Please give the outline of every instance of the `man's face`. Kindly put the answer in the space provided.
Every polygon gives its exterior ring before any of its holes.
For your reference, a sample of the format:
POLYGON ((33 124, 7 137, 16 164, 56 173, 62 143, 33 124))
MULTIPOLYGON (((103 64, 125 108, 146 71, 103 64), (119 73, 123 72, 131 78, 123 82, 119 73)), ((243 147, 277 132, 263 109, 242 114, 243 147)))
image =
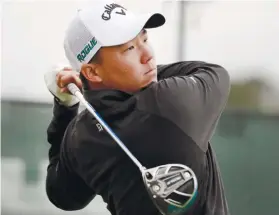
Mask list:
POLYGON ((97 66, 96 71, 101 80, 101 82, 105 87, 124 91, 129 92, 134 92, 146 86, 152 82, 157 80, 157 71, 156 62, 154 56, 153 51, 148 41, 148 36, 146 30, 142 30, 134 39, 124 44, 119 46, 107 47, 103 47, 100 51, 100 56, 101 62, 97 66))

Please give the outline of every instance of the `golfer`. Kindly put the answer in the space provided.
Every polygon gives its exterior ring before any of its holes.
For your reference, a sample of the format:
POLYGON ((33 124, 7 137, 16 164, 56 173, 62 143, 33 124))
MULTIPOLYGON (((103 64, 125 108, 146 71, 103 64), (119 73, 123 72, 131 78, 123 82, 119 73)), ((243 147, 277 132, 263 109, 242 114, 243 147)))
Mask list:
POLYGON ((214 152, 210 143, 219 119, 226 105, 230 89, 230 80, 228 72, 222 67, 216 64, 199 61, 184 61, 163 65, 157 65, 155 56, 148 40, 148 30, 161 26, 166 22, 162 14, 135 14, 123 6, 111 1, 95 1, 83 9, 78 10, 66 31, 64 45, 66 56, 70 63, 70 67, 61 67, 45 74, 45 81, 49 90, 54 96, 53 117, 47 131, 47 136, 50 146, 46 185, 47 195, 52 204, 63 210, 70 211, 84 209, 98 194, 102 197, 112 215, 160 215, 159 211, 153 203, 145 188, 139 169, 114 141, 93 116, 86 109, 78 113, 79 101, 69 93, 66 86, 70 83, 74 83, 81 89, 84 96, 97 112, 141 163, 147 168, 172 163, 178 163, 190 167, 198 178, 198 193, 193 205, 182 215, 228 215, 229 211, 220 172, 214 152))

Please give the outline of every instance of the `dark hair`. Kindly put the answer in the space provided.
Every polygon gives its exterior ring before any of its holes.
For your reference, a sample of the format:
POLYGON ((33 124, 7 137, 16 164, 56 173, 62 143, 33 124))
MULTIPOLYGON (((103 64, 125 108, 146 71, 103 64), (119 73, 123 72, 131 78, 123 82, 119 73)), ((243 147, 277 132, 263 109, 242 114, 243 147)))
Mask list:
MULTIPOLYGON (((99 51, 101 50, 98 50, 97 52, 88 63, 89 64, 97 63, 101 63, 101 59, 99 51)), ((80 77, 83 87, 84 90, 88 90, 89 88, 88 80, 84 77, 84 76, 80 71, 80 77)))

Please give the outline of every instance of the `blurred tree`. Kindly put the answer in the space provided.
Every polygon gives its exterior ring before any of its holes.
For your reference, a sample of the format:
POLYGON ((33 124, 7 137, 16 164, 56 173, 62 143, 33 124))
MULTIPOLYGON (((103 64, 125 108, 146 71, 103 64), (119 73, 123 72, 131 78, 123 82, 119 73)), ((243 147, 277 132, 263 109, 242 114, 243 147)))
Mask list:
POLYGON ((248 81, 244 83, 233 83, 231 87, 231 90, 227 105, 227 108, 232 109, 240 109, 251 110, 255 111, 260 109, 261 98, 261 94, 262 90, 265 85, 261 80, 254 79, 248 81))

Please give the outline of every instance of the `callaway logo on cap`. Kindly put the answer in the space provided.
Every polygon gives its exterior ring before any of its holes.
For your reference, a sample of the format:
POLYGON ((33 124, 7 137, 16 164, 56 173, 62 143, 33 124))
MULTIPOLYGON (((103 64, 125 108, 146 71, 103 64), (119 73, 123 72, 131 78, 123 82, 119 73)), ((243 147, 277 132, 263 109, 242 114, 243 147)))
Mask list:
POLYGON ((102 15, 102 19, 105 20, 110 20, 111 16, 111 14, 115 8, 116 9, 119 8, 120 10, 121 11, 117 11, 114 13, 122 15, 126 15, 125 11, 123 10, 127 10, 125 8, 120 5, 116 4, 112 3, 114 4, 106 5, 105 8, 106 9, 102 15))
POLYGON ((70 23, 66 31, 64 43, 65 54, 74 70, 80 71, 82 64, 88 63, 101 47, 121 45, 133 39, 140 33, 143 28, 153 28, 158 27, 164 24, 165 20, 164 16, 158 13, 142 14, 137 15, 128 10, 123 6, 112 1, 108 0, 95 0, 82 8, 78 9, 77 13, 73 20, 70 23))

